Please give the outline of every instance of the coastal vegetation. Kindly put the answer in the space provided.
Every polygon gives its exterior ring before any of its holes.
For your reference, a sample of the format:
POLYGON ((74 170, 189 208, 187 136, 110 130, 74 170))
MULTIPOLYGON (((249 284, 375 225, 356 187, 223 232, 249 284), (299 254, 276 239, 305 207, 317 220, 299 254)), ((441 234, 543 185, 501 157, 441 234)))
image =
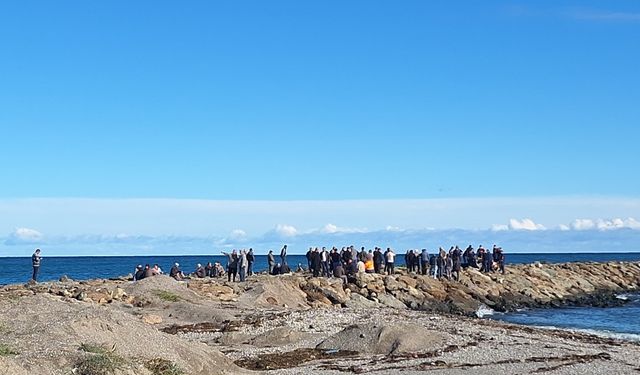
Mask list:
POLYGON ((0 356, 5 356, 18 355, 19 353, 14 349, 10 346, 6 344, 0 344, 0 356))
POLYGON ((181 299, 180 298, 179 296, 171 292, 163 290, 155 290, 155 295, 161 299, 162 300, 168 302, 177 302, 181 299))
POLYGON ((82 343, 78 349, 83 353, 74 365, 75 370, 74 374, 81 375, 113 375, 119 369, 123 368, 126 364, 126 360, 115 353, 115 346, 109 349, 101 345, 86 343, 82 343))
POLYGON ((185 375, 184 371, 176 364, 168 360, 161 358, 156 358, 149 360, 144 364, 145 368, 151 371, 152 375, 185 375))

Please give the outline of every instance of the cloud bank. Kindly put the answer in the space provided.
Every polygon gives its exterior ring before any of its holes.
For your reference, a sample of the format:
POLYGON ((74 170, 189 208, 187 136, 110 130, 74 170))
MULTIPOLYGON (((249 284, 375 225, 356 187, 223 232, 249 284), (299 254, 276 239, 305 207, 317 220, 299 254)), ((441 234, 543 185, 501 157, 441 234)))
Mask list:
POLYGON ((28 228, 19 228, 8 234, 1 243, 0 250, 9 256, 26 256, 36 247, 42 247, 51 255, 163 255, 186 254, 217 254, 222 250, 253 247, 258 254, 265 253, 270 249, 277 250, 284 244, 289 244, 291 253, 304 253, 309 246, 346 246, 351 245, 371 247, 376 246, 396 248, 401 251, 411 248, 422 248, 433 249, 455 245, 463 246, 484 244, 488 247, 495 242, 511 252, 619 252, 640 251, 640 222, 633 218, 615 219, 576 219, 569 225, 561 225, 555 228, 549 228, 530 219, 510 219, 508 224, 494 225, 490 228, 480 230, 388 227, 374 230, 358 229, 329 224, 316 228, 301 230, 290 224, 278 224, 264 233, 251 236, 241 229, 233 230, 225 236, 152 236, 119 234, 113 235, 45 236, 37 230, 28 228))

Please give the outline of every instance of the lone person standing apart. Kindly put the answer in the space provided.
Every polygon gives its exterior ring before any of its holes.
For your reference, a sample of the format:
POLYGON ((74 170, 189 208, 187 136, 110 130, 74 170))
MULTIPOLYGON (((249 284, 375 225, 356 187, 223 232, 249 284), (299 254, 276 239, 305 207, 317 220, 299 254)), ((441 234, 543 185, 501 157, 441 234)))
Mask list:
POLYGON ((41 250, 37 248, 32 256, 32 260, 33 272, 32 279, 33 281, 37 281, 37 275, 38 275, 41 263, 41 255, 40 257, 41 250))

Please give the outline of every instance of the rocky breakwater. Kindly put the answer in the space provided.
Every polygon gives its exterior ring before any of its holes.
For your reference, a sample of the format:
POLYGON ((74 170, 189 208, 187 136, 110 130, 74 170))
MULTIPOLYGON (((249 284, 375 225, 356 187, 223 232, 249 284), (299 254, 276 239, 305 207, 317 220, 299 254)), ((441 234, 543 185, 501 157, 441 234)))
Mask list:
MULTIPOLYGON (((251 295, 250 301, 259 305, 299 308, 309 307, 322 308, 333 307, 362 308, 388 307, 398 309, 409 309, 466 315, 474 315, 483 305, 498 311, 509 311, 525 307, 555 307, 571 305, 590 306, 604 306, 623 302, 615 298, 618 293, 638 290, 640 280, 640 264, 619 262, 599 263, 530 264, 509 267, 507 274, 491 273, 482 273, 474 269, 467 269, 462 272, 460 281, 434 279, 423 275, 409 274, 402 270, 396 275, 360 274, 345 286, 339 279, 315 278, 298 274, 275 277, 263 275, 251 282, 261 283, 259 293, 251 295)), ((246 291, 255 289, 249 286, 246 291)))

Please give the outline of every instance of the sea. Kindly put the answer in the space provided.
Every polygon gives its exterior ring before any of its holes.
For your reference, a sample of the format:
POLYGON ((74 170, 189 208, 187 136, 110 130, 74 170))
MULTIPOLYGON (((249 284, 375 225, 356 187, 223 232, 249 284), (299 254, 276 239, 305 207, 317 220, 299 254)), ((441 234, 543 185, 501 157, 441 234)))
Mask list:
MULTIPOLYGON (((620 306, 603 308, 589 307, 578 307, 539 309, 530 309, 509 313, 498 313, 485 308, 479 313, 483 318, 547 328, 559 328, 636 341, 640 341, 640 294, 629 293, 617 296, 625 303, 620 306)), ((82 280, 100 278, 114 278, 132 273, 137 265, 157 264, 167 272, 173 264, 177 262, 185 274, 194 271, 197 264, 205 265, 209 262, 219 262, 224 265, 227 257, 220 255, 178 255, 176 256, 121 256, 43 257, 38 281, 49 281, 58 280, 63 274, 74 280, 82 280)), ((628 253, 523 253, 507 254, 507 264, 523 264, 536 262, 547 263, 626 261, 640 262, 640 252, 628 253)), ((0 285, 26 283, 31 277, 31 259, 27 257, 0 257, 0 285)), ((293 270, 300 264, 306 268, 307 264, 305 255, 287 255, 287 262, 293 270)), ((255 255, 254 272, 267 270, 267 255, 255 255)), ((397 260, 402 264, 402 255, 397 260)), ((280 261, 277 254, 276 261, 280 261)))

